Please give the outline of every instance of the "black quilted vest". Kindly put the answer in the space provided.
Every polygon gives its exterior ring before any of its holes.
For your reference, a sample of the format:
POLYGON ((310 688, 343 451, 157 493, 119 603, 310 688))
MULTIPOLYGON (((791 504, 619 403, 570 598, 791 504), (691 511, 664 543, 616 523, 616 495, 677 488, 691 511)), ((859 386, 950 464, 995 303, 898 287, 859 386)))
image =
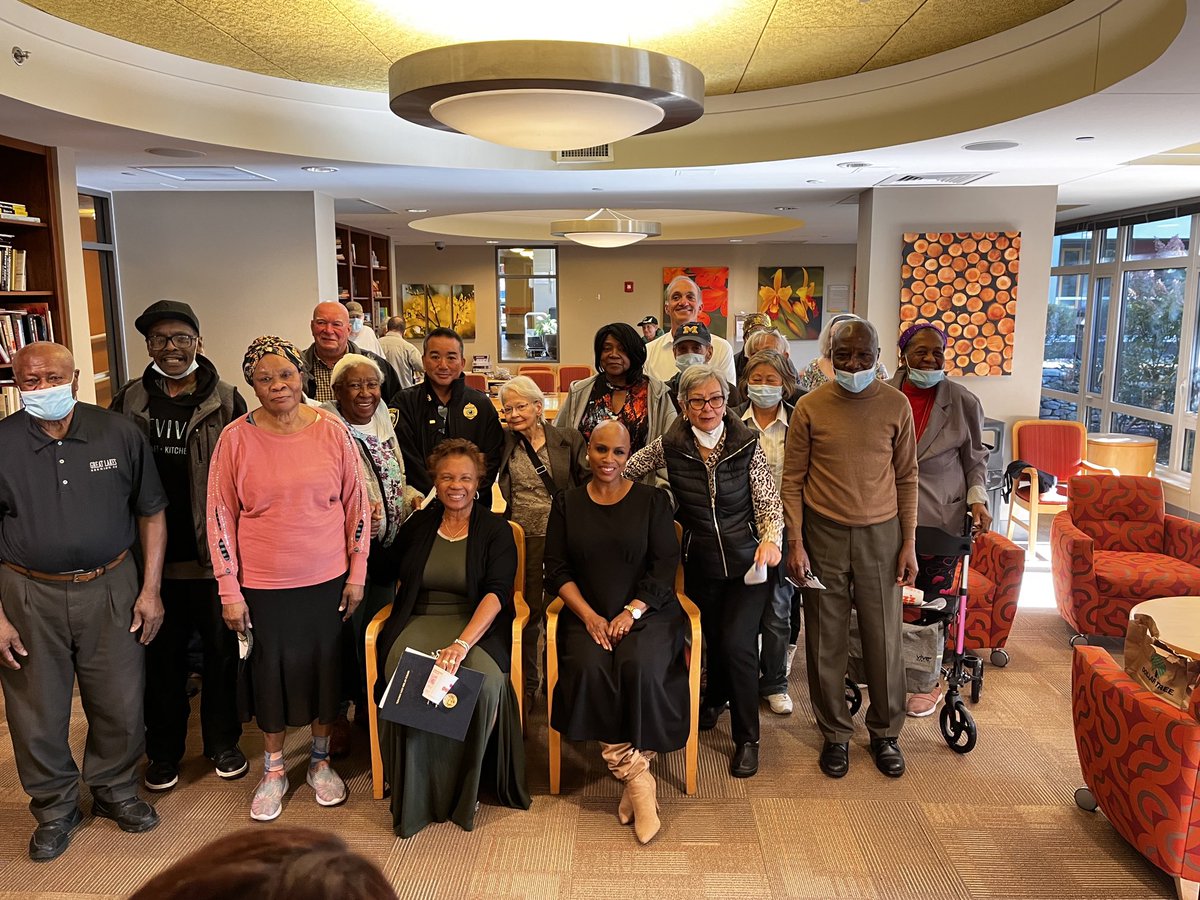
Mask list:
POLYGON ((684 529, 684 558, 707 576, 722 579, 741 578, 752 564, 758 543, 750 488, 749 469, 758 438, 739 418, 726 413, 724 446, 715 471, 715 493, 710 494, 707 470, 700 457, 690 425, 685 416, 679 416, 663 436, 662 441, 669 483, 678 504, 676 517, 684 529))

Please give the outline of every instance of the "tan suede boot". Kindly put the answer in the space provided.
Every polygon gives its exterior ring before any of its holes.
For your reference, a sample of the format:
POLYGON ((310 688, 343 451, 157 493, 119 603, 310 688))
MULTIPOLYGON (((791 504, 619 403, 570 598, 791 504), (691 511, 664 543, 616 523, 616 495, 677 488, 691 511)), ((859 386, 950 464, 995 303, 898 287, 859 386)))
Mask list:
POLYGON ((621 825, 630 825, 634 820, 634 810, 632 802, 628 783, 624 783, 622 793, 618 809, 618 819, 621 825))
POLYGON ((656 781, 647 769, 627 783, 627 786, 634 812, 634 825, 636 837, 640 843, 645 844, 654 838, 661 828, 661 823, 658 816, 658 806, 656 796, 656 781))

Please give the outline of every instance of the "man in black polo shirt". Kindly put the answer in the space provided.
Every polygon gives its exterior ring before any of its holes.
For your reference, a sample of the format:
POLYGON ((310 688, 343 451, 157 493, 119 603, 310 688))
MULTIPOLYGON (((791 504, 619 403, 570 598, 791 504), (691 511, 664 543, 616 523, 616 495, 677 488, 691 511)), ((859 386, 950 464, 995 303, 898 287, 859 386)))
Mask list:
POLYGON ((242 731, 236 700, 238 655, 236 635, 224 625, 207 542, 206 503, 209 464, 222 429, 248 410, 236 388, 220 379, 214 365, 203 354, 198 319, 188 303, 164 299, 149 306, 135 321, 135 327, 145 336, 151 363, 140 378, 130 381, 117 393, 110 408, 131 418, 148 438, 169 503, 166 513, 167 545, 162 592, 165 614, 160 634, 147 650, 145 707, 147 767, 143 784, 152 791, 168 791, 178 782, 180 761, 184 754, 189 715, 187 648, 193 631, 199 631, 203 647, 203 690, 199 701, 203 750, 221 778, 236 779, 248 772, 248 763, 237 744, 242 731))
POLYGON ((155 809, 137 796, 137 766, 144 743, 143 721, 144 649, 158 631, 163 615, 159 584, 166 545, 165 496, 146 439, 126 417, 75 400, 79 377, 69 350, 61 345, 38 341, 20 350, 13 358, 14 375, 25 409, 0 421, 0 678, 17 770, 38 824, 28 847, 32 860, 51 860, 62 853, 82 819, 79 803, 79 774, 67 740, 75 678, 89 725, 82 776, 91 789, 94 815, 112 819, 126 832, 144 832, 159 824, 155 809), (141 588, 130 549, 139 538, 144 559, 141 588))
POLYGON ((479 489, 486 505, 490 507, 489 492, 499 469, 504 437, 497 412, 488 396, 466 386, 463 371, 465 358, 462 338, 449 328, 436 328, 424 338, 423 364, 425 369, 425 381, 399 392, 391 403, 398 411, 395 430, 404 456, 406 475, 411 486, 427 494, 434 485, 426 467, 426 459, 434 447, 448 438, 464 438, 474 442, 487 458, 487 470, 480 482, 479 489))
POLYGON ((314 341, 302 354, 305 366, 304 395, 320 403, 335 401, 331 384, 332 368, 346 353, 357 353, 372 359, 380 368, 384 377, 381 394, 386 403, 391 404, 393 396, 400 390, 400 382, 394 370, 383 357, 360 347, 350 339, 350 317, 346 306, 337 301, 319 302, 314 309, 310 329, 314 341))

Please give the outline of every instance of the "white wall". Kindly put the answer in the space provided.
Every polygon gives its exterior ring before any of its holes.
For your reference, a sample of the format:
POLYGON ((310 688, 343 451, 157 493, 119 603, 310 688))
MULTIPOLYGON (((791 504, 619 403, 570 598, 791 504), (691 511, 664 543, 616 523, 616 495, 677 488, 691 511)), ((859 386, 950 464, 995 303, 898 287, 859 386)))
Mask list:
MULTIPOLYGON (((572 244, 560 246, 558 258, 560 361, 593 365, 593 336, 600 326, 618 320, 632 324, 651 313, 664 322, 662 272, 665 266, 726 266, 730 267, 729 307, 730 330, 736 313, 757 310, 758 266, 823 266, 825 284, 852 284, 855 262, 854 245, 755 244, 665 245, 650 243, 603 251, 572 244), (634 282, 634 292, 624 293, 624 281, 634 282)), ((489 353, 498 360, 498 329, 494 247, 449 246, 441 252, 432 247, 395 246, 396 283, 474 283, 478 320, 476 341, 467 343, 466 353, 489 353)), ((815 342, 795 342, 792 357, 801 366, 815 355, 815 342)))
POLYGON ((309 192, 114 192, 113 205, 129 374, 138 376, 148 363, 143 337, 132 326, 140 312, 158 299, 178 299, 190 303, 200 319, 205 355, 212 359, 225 381, 244 386, 240 365, 249 341, 263 334, 283 335, 302 349, 312 342, 309 323, 313 306, 319 299, 336 299, 332 200, 309 192))
POLYGON ((883 188, 865 193, 860 200, 858 258, 858 313, 869 319, 879 331, 884 360, 892 370, 896 364, 895 339, 898 334, 902 234, 907 231, 1021 231, 1020 275, 1012 375, 999 377, 964 377, 958 380, 979 397, 987 416, 1010 421, 1038 416, 1048 297, 1050 260, 1057 196, 1055 186, 990 188, 955 187, 883 188))

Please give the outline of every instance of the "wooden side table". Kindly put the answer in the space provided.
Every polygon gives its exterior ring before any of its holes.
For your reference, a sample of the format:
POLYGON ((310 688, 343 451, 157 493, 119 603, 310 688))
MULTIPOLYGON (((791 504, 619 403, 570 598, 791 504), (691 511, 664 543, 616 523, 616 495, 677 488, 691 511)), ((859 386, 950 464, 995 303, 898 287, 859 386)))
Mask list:
POLYGON ((1131 608, 1130 618, 1139 613, 1151 616, 1160 632, 1158 641, 1176 653, 1200 661, 1200 596, 1173 596, 1144 601, 1131 608))
POLYGON ((1150 437, 1112 433, 1087 434, 1086 460, 1097 465, 1116 469, 1119 474, 1154 476, 1156 467, 1157 439, 1150 437))

